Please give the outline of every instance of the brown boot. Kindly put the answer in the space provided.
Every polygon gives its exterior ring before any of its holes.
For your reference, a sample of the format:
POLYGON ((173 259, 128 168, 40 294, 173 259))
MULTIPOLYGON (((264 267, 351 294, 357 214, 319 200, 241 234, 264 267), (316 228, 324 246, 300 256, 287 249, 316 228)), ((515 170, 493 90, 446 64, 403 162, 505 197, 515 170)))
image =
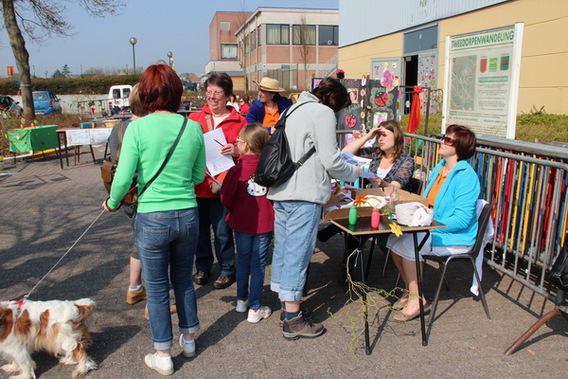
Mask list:
POLYGON ((141 290, 137 292, 128 290, 127 292, 126 299, 126 303, 132 305, 147 299, 146 289, 143 286, 141 290))
POLYGON ((288 340, 294 340, 300 338, 314 338, 318 337, 324 333, 326 329, 324 328, 322 324, 314 323, 305 317, 301 313, 299 316, 291 320, 283 320, 283 324, 282 331, 284 338, 288 340))

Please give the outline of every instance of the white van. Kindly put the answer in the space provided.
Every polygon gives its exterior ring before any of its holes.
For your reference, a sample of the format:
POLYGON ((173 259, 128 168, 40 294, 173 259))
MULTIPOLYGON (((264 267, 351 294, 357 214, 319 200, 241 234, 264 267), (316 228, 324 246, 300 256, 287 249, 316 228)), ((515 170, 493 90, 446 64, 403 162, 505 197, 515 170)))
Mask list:
POLYGON ((121 110, 129 109, 129 102, 128 98, 130 95, 132 89, 132 85, 112 85, 109 91, 109 98, 108 102, 109 104, 109 108, 113 114, 121 110))

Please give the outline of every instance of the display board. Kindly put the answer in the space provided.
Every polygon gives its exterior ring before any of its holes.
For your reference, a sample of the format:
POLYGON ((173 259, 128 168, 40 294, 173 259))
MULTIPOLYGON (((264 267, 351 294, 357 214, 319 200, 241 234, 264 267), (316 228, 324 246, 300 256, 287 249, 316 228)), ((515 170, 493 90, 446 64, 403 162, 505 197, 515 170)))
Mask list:
POLYGON ((478 135, 515 138, 517 106, 524 23, 519 23, 499 28, 446 37, 446 54, 443 116, 445 121, 442 127, 442 132, 450 124, 460 124, 469 127, 478 135))

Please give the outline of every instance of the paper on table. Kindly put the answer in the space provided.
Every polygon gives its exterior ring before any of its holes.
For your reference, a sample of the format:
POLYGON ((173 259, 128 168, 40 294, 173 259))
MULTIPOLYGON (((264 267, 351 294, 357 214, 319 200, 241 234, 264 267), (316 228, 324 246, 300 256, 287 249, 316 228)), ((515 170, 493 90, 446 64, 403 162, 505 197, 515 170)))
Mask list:
POLYGON ((359 175, 363 178, 369 179, 373 179, 376 178, 376 175, 369 171, 362 171, 361 175, 359 175))
POLYGON ((218 128, 204 134, 204 139, 206 151, 206 166, 212 176, 215 176, 229 169, 234 166, 234 162, 231 156, 221 154, 221 144, 224 145, 228 143, 221 128, 218 128))

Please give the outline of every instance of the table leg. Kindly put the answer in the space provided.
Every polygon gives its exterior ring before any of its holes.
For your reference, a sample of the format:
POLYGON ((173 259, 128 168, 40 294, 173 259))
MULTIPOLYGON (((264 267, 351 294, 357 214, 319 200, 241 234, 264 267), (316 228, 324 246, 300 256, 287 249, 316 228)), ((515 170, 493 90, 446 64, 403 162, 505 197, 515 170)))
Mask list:
POLYGON ((370 337, 368 319, 368 307, 367 303, 366 280, 366 273, 364 261, 364 256, 363 252, 365 239, 359 235, 358 239, 357 262, 359 263, 360 269, 361 281, 365 287, 362 291, 362 299, 364 307, 363 309, 364 313, 364 327, 365 349, 366 355, 371 355, 370 341, 370 337))
POLYGON ((93 159, 93 163, 96 164, 96 161, 93 148, 92 145, 89 145, 91 153, 93 159))
POLYGON ((57 132, 58 143, 58 147, 56 150, 56 151, 59 150, 58 159, 59 157, 60 165, 61 169, 63 169, 63 160, 61 148, 62 143, 61 140, 61 134, 63 133, 57 132))
POLYGON ((415 258, 417 278, 418 294, 420 300, 419 304, 420 312, 420 319, 421 329, 422 343, 423 347, 428 345, 428 338, 426 334, 425 322, 423 298, 422 285, 422 274, 420 268, 420 257, 419 253, 426 241, 429 236, 430 232, 426 231, 424 237, 420 243, 418 243, 418 237, 416 232, 412 233, 413 234, 413 238, 415 253, 415 258))

